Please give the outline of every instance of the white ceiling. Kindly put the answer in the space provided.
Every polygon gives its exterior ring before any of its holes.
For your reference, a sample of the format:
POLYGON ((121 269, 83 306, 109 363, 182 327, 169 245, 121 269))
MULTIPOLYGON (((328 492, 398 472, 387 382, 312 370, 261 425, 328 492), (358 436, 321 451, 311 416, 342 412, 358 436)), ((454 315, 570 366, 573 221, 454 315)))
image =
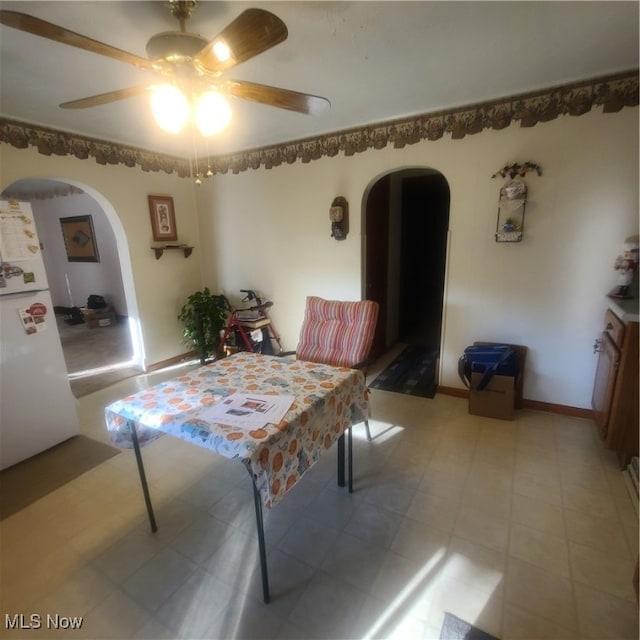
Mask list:
MULTIPOLYGON (((228 73, 229 78, 247 80, 323 96, 333 103, 330 113, 316 117, 232 99, 233 124, 223 135, 198 144, 199 155, 225 153, 287 141, 380 121, 474 103, 638 67, 638 2, 425 2, 244 2, 201 1, 186 28, 211 39, 248 6, 268 9, 280 17, 288 27, 289 39, 228 73)), ((61 110, 59 103, 148 82, 148 73, 127 64, 2 26, 0 30, 0 113, 5 117, 152 150, 186 156, 193 155, 192 135, 173 136, 159 132, 142 97, 84 110, 61 110)), ((145 44, 154 33, 179 28, 164 2, 130 0, 122 2, 0 2, 2 8, 24 12, 146 58, 145 44)))

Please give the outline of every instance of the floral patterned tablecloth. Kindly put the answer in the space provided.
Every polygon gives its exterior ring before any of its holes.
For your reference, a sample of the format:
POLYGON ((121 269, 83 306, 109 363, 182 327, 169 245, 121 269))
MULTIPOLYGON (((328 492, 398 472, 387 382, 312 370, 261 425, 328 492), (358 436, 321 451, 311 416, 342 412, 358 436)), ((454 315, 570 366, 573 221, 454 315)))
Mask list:
POLYGON ((130 424, 134 425, 141 446, 166 433, 211 450, 227 458, 241 460, 251 472, 265 507, 270 508, 280 501, 284 495, 337 439, 352 425, 364 420, 369 410, 364 374, 360 371, 279 357, 248 353, 238 353, 112 403, 105 410, 106 424, 114 443, 121 448, 132 448, 130 424), (213 405, 232 393, 293 395, 295 399, 287 414, 279 424, 251 430, 207 421, 198 415, 205 406, 213 405))

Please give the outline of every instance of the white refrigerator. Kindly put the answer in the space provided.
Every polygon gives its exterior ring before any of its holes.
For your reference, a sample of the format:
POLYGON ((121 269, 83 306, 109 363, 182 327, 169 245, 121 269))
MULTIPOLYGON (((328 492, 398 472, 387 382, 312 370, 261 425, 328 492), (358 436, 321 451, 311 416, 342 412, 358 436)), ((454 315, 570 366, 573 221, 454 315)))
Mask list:
POLYGON ((6 468, 47 449, 79 433, 79 423, 76 408, 77 403, 69 385, 66 367, 41 253, 41 248, 30 203, 0 200, 0 469, 6 468))

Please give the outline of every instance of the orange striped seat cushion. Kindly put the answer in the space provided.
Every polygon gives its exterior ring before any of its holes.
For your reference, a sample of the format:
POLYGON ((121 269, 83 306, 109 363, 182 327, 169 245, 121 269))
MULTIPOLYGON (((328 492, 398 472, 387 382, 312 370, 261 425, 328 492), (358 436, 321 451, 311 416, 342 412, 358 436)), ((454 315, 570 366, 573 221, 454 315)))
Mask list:
POLYGON ((378 303, 371 301, 339 301, 327 300, 309 295, 306 302, 305 316, 296 353, 297 359, 337 366, 351 367, 364 361, 368 356, 373 340, 378 311, 378 303))

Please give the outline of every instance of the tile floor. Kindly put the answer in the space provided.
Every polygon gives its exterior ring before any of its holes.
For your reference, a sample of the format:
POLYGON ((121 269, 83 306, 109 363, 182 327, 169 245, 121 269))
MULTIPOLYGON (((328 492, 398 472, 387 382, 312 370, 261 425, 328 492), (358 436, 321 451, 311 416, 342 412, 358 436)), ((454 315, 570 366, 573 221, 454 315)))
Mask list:
MULTIPOLYGON (((531 411, 519 411, 516 421, 506 422, 467 415, 466 400, 440 395, 432 400, 373 390, 372 404, 374 442, 366 442, 363 425, 354 427, 356 488, 352 495, 335 485, 335 455, 326 455, 280 505, 264 514, 273 602, 262 603, 250 479, 241 465, 165 436, 143 450, 159 526, 157 534, 150 534, 132 452, 127 450, 1 523, 1 637, 12 638, 402 638, 438 638, 445 610, 502 639, 637 639, 638 607, 631 578, 638 555, 638 518, 613 455, 602 448, 592 422, 531 411), (83 617, 81 629, 73 629, 77 617, 83 617)), ((107 441, 102 415, 104 405, 174 373, 129 379, 78 401, 84 434, 107 441)))

